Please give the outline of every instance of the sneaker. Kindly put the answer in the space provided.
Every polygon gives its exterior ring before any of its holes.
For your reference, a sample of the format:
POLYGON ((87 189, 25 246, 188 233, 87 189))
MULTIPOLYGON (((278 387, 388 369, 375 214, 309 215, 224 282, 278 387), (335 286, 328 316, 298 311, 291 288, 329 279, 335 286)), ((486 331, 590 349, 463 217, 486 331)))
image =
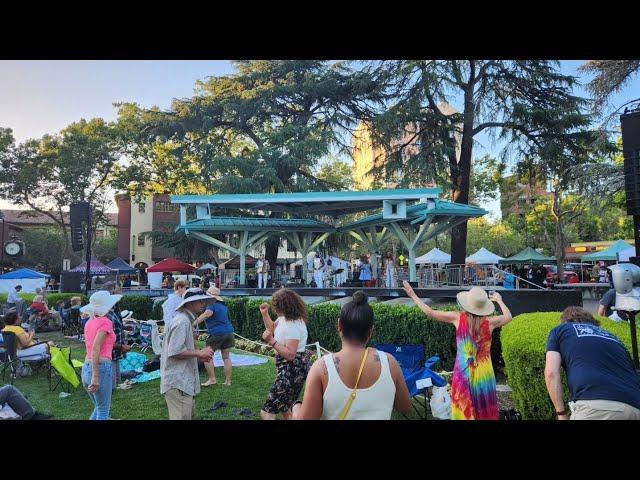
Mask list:
POLYGON ((53 415, 41 413, 41 412, 36 411, 34 415, 29 419, 32 420, 48 420, 52 418, 54 416, 53 415))

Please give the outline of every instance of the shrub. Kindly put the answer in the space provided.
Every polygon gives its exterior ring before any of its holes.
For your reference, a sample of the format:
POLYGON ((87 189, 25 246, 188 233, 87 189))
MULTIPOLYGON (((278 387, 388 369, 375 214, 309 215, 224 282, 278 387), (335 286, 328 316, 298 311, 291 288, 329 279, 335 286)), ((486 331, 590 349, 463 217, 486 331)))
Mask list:
MULTIPOLYGON (((120 300, 118 305, 121 310, 129 310, 133 312, 133 318, 140 320, 146 320, 151 318, 153 307, 153 300, 151 297, 132 295, 124 295, 122 299, 120 300)), ((163 318, 161 314, 159 318, 163 318)))
MULTIPOLYGON (((536 419, 549 420, 554 418, 555 411, 547 391, 544 376, 545 359, 548 334, 554 328, 560 324, 560 311, 522 314, 514 318, 511 323, 502 328, 501 339, 506 373, 509 385, 513 391, 516 408, 522 415, 524 419, 536 419)), ((630 351, 631 345, 629 327, 627 323, 616 323, 606 318, 598 317, 603 327, 618 337, 630 351)), ((563 368, 562 373, 562 379, 564 387, 565 401, 568 401, 569 391, 565 373, 563 368)))
MULTIPOLYGON (((20 292, 19 297, 24 299, 26 304, 31 304, 35 295, 36 294, 29 294, 21 293, 20 292)), ((0 303, 4 304, 5 303, 6 303, 8 298, 8 294, 4 293, 6 294, 0 294, 0 303)))
POLYGON ((54 293, 47 295, 47 302, 50 308, 55 308, 56 303, 61 300, 65 301, 65 306, 70 306, 70 302, 72 297, 79 296, 81 299, 82 306, 88 303, 89 299, 86 295, 79 293, 54 293))
POLYGON ((164 302, 164 300, 160 301, 154 301, 152 309, 150 316, 151 319, 159 321, 163 319, 163 312, 162 305, 164 302))

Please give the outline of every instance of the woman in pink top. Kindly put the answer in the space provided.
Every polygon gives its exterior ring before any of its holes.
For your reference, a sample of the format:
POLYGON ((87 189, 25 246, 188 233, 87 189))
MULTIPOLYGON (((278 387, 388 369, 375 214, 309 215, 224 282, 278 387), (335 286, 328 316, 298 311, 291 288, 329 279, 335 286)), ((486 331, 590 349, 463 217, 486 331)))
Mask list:
POLYGON ((111 320, 106 317, 107 312, 121 299, 122 295, 112 295, 105 291, 100 291, 93 294, 90 298, 90 303, 81 309, 81 313, 87 313, 91 315, 84 328, 86 351, 85 363, 82 369, 82 381, 96 407, 89 420, 108 420, 110 411, 112 388, 112 351, 116 338, 111 320))

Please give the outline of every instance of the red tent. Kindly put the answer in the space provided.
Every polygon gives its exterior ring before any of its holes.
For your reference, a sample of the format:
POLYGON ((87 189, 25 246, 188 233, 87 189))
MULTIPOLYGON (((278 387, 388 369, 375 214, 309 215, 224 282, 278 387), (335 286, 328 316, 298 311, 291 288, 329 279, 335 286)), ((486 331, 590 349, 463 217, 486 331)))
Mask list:
POLYGON ((188 272, 192 272, 196 270, 192 265, 186 263, 176 259, 172 258, 167 258, 152 266, 146 269, 147 272, 179 272, 183 273, 188 272))

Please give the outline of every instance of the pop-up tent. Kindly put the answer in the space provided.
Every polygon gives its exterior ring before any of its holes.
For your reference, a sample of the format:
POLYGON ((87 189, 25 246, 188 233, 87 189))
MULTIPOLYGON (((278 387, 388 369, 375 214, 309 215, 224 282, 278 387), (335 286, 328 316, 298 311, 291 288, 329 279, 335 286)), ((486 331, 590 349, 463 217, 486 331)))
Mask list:
POLYGON ((623 240, 618 240, 612 245, 606 249, 601 251, 588 254, 581 257, 581 261, 585 262, 596 261, 618 261, 618 253, 626 251, 628 249, 634 249, 630 252, 626 252, 633 256, 635 253, 635 249, 630 244, 623 240))
POLYGON ((189 273, 195 271, 195 267, 187 263, 181 261, 174 258, 167 258, 163 260, 152 266, 147 268, 146 272, 172 272, 189 273))
POLYGON ((636 256, 636 251, 635 247, 630 247, 632 248, 622 250, 618 252, 618 262, 628 262, 630 258, 631 257, 636 256))
MULTIPOLYGON (((90 269, 89 267, 90 275, 96 275, 94 276, 103 275, 112 275, 117 273, 117 271, 105 265, 99 261, 96 257, 92 256, 90 263, 90 269)), ((86 273, 86 260, 84 262, 69 271, 75 272, 86 273)))
POLYGON ((45 288, 49 275, 25 268, 23 268, 1 275, 0 276, 0 293, 9 293, 14 291, 15 286, 20 285, 22 286, 21 293, 35 293, 36 288, 45 288))
POLYGON ((523 250, 517 254, 499 261, 499 264, 541 264, 556 263, 556 259, 553 257, 548 257, 539 253, 531 247, 528 247, 523 250))
POLYGON ((481 247, 478 251, 466 258, 466 263, 484 264, 483 265, 489 264, 489 265, 493 264, 494 265, 500 263, 498 262, 504 258, 493 253, 486 249, 487 248, 481 247))
MULTIPOLYGON (((236 255, 229 260, 223 263, 224 269, 240 269, 240 257, 236 255)), ((246 267, 251 268, 255 267, 257 260, 253 257, 249 255, 246 255, 245 263, 246 267)))
POLYGON ((134 274, 139 273, 139 270, 131 266, 126 262, 122 258, 118 257, 107 264, 107 267, 118 271, 118 274, 134 274))
POLYGON ((451 262, 451 255, 446 253, 442 251, 437 248, 434 248, 422 256, 416 258, 415 263, 418 264, 446 264, 451 262))

